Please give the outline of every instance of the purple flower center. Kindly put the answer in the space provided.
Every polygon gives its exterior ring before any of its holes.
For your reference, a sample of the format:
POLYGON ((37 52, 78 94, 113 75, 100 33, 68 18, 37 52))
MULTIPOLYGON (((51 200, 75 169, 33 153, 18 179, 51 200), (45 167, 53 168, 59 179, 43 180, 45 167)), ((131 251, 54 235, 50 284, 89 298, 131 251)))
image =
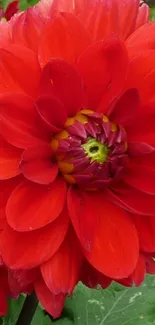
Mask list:
POLYGON ((56 154, 56 158, 58 162, 59 169, 69 183, 77 184, 89 189, 105 188, 114 181, 120 179, 122 172, 128 161, 126 132, 121 126, 111 123, 105 115, 85 110, 80 112, 76 117, 70 118, 66 121, 64 130, 58 133, 52 140, 51 145, 56 154))

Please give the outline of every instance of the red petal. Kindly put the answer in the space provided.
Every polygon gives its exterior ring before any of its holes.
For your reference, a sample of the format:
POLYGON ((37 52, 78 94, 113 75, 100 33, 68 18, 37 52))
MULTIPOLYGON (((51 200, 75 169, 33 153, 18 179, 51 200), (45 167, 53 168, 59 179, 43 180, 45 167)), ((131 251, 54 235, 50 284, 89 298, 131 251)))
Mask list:
POLYGON ((19 173, 20 175, 19 165, 21 158, 22 150, 18 149, 19 148, 14 147, 7 142, 0 136, 0 178, 1 180, 6 179, 8 179, 18 175, 19 173))
POLYGON ((139 0, 127 0, 125 1, 115 0, 117 4, 118 8, 120 27, 120 37, 124 39, 126 39, 133 31, 135 27, 137 16, 139 8, 139 0))
POLYGON ((150 10, 149 6, 145 3, 144 3, 140 6, 136 22, 136 29, 140 28, 143 25, 149 22, 150 18, 150 10))
POLYGON ((155 151, 155 147, 152 146, 147 143, 142 142, 138 142, 134 141, 136 142, 128 142, 128 152, 129 156, 134 157, 138 157, 150 154, 153 154, 155 151))
POLYGON ((32 51, 25 47, 20 46, 16 45, 9 45, 8 47, 6 46, 0 49, 0 73, 1 77, 0 82, 0 92, 23 92, 33 97, 36 93, 39 81, 40 75, 40 69, 36 54, 32 51))
POLYGON ((60 131, 64 124, 67 118, 67 113, 64 106, 56 97, 52 96, 41 96, 37 98, 35 102, 36 106, 38 112, 41 117, 50 128, 52 132, 56 132, 60 131))
POLYGON ((135 224, 138 234, 139 238, 140 248, 143 252, 154 252, 155 250, 155 221, 154 217, 143 216, 139 215, 141 216, 134 216, 133 220, 135 224))
POLYGON ((149 22, 138 29, 133 33, 131 35, 128 39, 126 43, 130 57, 132 58, 136 55, 134 54, 142 53, 140 52, 149 49, 154 49, 155 47, 155 22, 149 22))
POLYGON ((35 283, 35 291, 38 298, 40 302, 47 312, 54 318, 58 318, 61 314, 64 304, 66 296, 67 295, 62 294, 54 295, 47 287, 42 279, 41 279, 35 283))
POLYGON ((64 211, 56 220, 44 228, 29 232, 22 233, 14 231, 10 227, 6 227, 2 235, 1 242, 1 250, 4 262, 12 269, 18 270, 19 269, 30 269, 40 265, 52 257, 58 249, 63 241, 67 231, 69 222, 68 216, 64 211))
POLYGON ((155 67, 154 69, 155 63, 155 55, 153 50, 145 50, 138 52, 138 53, 131 61, 129 67, 129 72, 126 80, 126 84, 125 87, 128 88, 133 87, 138 89, 140 93, 141 99, 141 100, 144 104, 153 103, 155 102, 155 95, 154 91, 155 85, 155 67))
POLYGON ((39 59, 42 66, 43 66, 49 62, 51 58, 62 58, 74 64, 78 57, 87 47, 91 42, 91 38, 89 34, 80 21, 73 15, 69 13, 63 13, 59 13, 55 14, 49 22, 45 26, 40 43, 39 52, 39 59))
POLYGON ((114 191, 115 192, 109 192, 109 196, 112 201, 112 202, 132 213, 137 214, 151 216, 155 216, 155 201, 154 196, 149 195, 138 190, 126 184, 124 184, 120 182, 117 188, 115 186, 114 191))
POLYGON ((37 145, 39 146, 32 147, 25 150, 22 156, 21 162, 20 165, 20 169, 23 174, 27 179, 40 184, 48 184, 54 181, 57 176, 58 172, 58 168, 57 164, 52 162, 52 150, 50 146, 51 145, 37 145))
POLYGON ((9 269, 8 273, 8 277, 9 287, 12 293, 17 294, 17 295, 24 292, 26 293, 28 291, 26 290, 30 288, 30 285, 34 284, 34 283, 38 278, 40 275, 38 267, 30 270, 11 270, 9 269))
POLYGON ((0 121, 1 133, 4 138, 10 143, 20 148, 26 148, 38 144, 38 142, 44 142, 47 137, 40 120, 38 115, 33 105, 33 102, 31 98, 23 94, 7 94, 0 96, 0 121))
POLYGON ((46 93, 50 95, 52 94, 57 97, 64 105, 69 115, 75 115, 81 108, 84 101, 84 93, 82 81, 75 68, 70 64, 60 59, 52 59, 44 68, 41 77, 40 89, 41 93, 46 93))
POLYGON ((11 42, 10 31, 10 25, 11 27, 10 23, 6 23, 6 22, 1 20, 0 23, 0 41, 1 47, 6 45, 7 43, 7 46, 9 41, 9 43, 11 42))
POLYGON ((1 288, 0 293, 0 317, 1 317, 6 315, 8 311, 8 307, 7 298, 5 293, 1 288))
POLYGON ((97 202, 98 194, 94 193, 86 192, 72 188, 70 188, 68 194, 68 204, 69 214, 74 227, 77 234, 84 248, 89 251, 91 250, 93 245, 96 234, 97 224, 98 226, 98 216, 96 213, 98 205, 98 200, 97 202))
MULTIPOLYGON (((140 160, 140 158, 138 161, 133 159, 130 163, 125 175, 124 176, 124 182, 132 186, 133 187, 149 194, 154 194, 155 196, 155 171, 152 160, 152 167, 147 166, 147 157, 144 158, 140 160), (146 165, 145 163, 146 160, 146 165), (144 164, 143 162, 144 160, 144 164)), ((153 161, 153 157, 152 155, 152 159, 153 161)))
POLYGON ((150 257, 152 256, 147 256, 147 255, 143 258, 145 258, 146 268, 147 273, 154 275, 155 273, 155 263, 154 258, 150 257))
POLYGON ((140 254, 136 267, 132 275, 133 282, 136 286, 140 286, 144 280, 146 272, 145 260, 144 259, 143 255, 140 254))
POLYGON ((3 229, 6 219, 6 205, 9 198, 12 192, 20 183, 23 179, 20 174, 20 176, 6 180, 0 181, 0 229, 3 229))
POLYGON ((151 105, 141 106, 140 105, 139 110, 137 116, 133 116, 133 119, 131 119, 129 125, 125 125, 127 126, 125 127, 127 134, 129 143, 131 141, 142 142, 147 143, 155 147, 154 127, 155 123, 155 113, 154 104, 151 105))
POLYGON ((124 80, 126 75, 127 67, 128 62, 126 49, 123 42, 119 41, 115 36, 110 36, 101 41, 96 43, 88 48, 80 57, 77 63, 78 70, 82 76, 84 81, 85 89, 89 99, 89 104, 88 102, 89 109, 99 110, 104 111, 108 106, 110 101, 117 96, 120 92, 123 86, 124 80), (102 104, 100 108, 98 108, 98 104, 102 104))
POLYGON ((11 19, 13 15, 17 13, 19 10, 18 5, 18 1, 14 1, 10 3, 9 4, 5 12, 5 17, 7 21, 11 19))
POLYGON ((136 230, 133 223, 131 219, 126 212, 111 203, 104 198, 104 195, 101 195, 98 200, 98 207, 94 216, 94 219, 97 215, 99 219, 99 223, 97 228, 93 246, 90 252, 84 250, 84 253, 89 262, 99 271, 109 277, 116 279, 124 278, 128 276, 132 273, 135 268, 137 262, 139 251, 138 239, 136 230))
POLYGON ((29 8, 24 12, 23 12, 14 19, 12 21, 11 28, 12 26, 11 32, 12 40, 14 44, 22 45, 35 51, 37 51, 38 47, 39 38, 43 27, 43 23, 44 21, 43 17, 40 13, 38 8, 36 6, 35 9, 31 8, 29 8))
POLYGON ((97 41, 102 39, 106 36, 109 35, 114 32, 115 34, 119 35, 119 26, 118 13, 118 9, 116 4, 113 0, 105 1, 95 1, 89 0, 86 4, 78 17, 83 22, 84 26, 88 29, 92 36, 93 40, 97 41))
POLYGON ((41 266, 42 275, 47 286, 54 294, 66 293, 71 294, 75 286, 79 280, 80 274, 80 270, 82 259, 82 255, 81 250, 76 238, 76 234, 72 230, 67 236, 67 237, 59 249, 53 257, 48 261, 41 266), (63 273, 62 270, 62 265, 63 267, 63 273))
POLYGON ((140 99, 138 90, 130 88, 124 93, 121 96, 117 101, 109 110, 108 115, 109 115, 111 120, 124 126, 126 126, 133 117, 133 116, 137 114, 138 108, 140 103, 140 99))
MULTIPOLYGON (((71 1, 65 0, 53 0, 51 4, 50 2, 50 11, 49 9, 50 15, 53 12, 57 11, 60 12, 73 12, 77 14, 78 14, 81 9, 82 11, 82 9, 85 4, 85 0, 69 0, 71 1)), ((45 7, 45 3, 42 1, 41 1, 43 4, 45 7)))
POLYGON ((63 178, 57 178, 53 183, 48 186, 39 185, 28 181, 25 181, 18 186, 12 193, 8 201, 6 210, 7 220, 9 224, 14 230, 19 231, 31 231, 45 226, 49 224, 59 216, 63 209, 65 203, 66 195, 66 184, 63 178))
POLYGON ((111 283, 112 281, 113 280, 107 277, 103 274, 99 272, 94 268, 86 261, 84 261, 83 266, 81 272, 81 280, 86 286, 90 288, 94 288, 97 289, 99 285, 103 288, 106 289, 111 283))

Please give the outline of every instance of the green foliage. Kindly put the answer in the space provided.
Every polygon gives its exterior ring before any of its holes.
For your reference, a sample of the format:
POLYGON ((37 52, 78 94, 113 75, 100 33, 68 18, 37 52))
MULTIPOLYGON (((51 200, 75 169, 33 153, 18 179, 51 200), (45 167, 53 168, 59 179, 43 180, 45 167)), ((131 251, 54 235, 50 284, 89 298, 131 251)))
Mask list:
MULTIPOLYGON (((61 318, 57 320, 53 320, 47 315, 39 305, 32 322, 31 325, 104 325, 155 325, 155 278, 149 275, 141 287, 125 288, 122 286, 114 283, 106 290, 90 290, 80 283, 77 287, 73 296, 67 299, 65 307, 61 318)), ((3 320, 3 325, 15 325, 16 322, 24 301, 24 297, 22 296, 16 301, 10 301, 9 306, 9 313, 3 320)))
POLYGON ((152 20, 155 20, 155 7, 152 7, 151 12, 151 16, 152 20))

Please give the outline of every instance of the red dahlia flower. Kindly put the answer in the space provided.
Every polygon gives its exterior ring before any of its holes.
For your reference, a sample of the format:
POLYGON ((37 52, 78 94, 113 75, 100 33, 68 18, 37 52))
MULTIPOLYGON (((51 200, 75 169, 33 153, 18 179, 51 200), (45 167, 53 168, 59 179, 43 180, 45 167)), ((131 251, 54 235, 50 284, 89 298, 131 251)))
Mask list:
POLYGON ((155 134, 154 128, 155 118, 155 97, 154 93, 155 79, 155 23, 148 23, 148 8, 145 4, 139 8, 139 0, 127 1, 118 0, 100 1, 57 1, 47 4, 43 2, 34 8, 16 16, 6 27, 1 36, 0 63, 0 109, 1 153, 2 207, 1 222, 3 230, 1 241, 1 253, 6 266, 18 272, 27 272, 24 279, 34 283, 37 296, 48 312, 55 317, 59 316, 67 294, 71 294, 77 282, 81 280, 90 287, 94 287, 99 283, 103 288, 109 285, 112 279, 128 286, 134 284, 139 285, 144 278, 146 272, 154 273, 154 263, 152 257, 155 251, 155 134))

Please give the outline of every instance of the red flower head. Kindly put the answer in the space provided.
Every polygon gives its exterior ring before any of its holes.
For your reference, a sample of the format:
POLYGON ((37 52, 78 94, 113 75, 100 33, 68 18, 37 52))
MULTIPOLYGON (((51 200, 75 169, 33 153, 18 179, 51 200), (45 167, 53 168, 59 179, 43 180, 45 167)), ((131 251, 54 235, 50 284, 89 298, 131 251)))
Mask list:
POLYGON ((1 176, 3 193, 1 222, 4 229, 1 240, 1 250, 3 259, 6 265, 16 271, 30 272, 40 269, 40 274, 37 281, 32 277, 38 297, 49 313, 56 317, 60 314, 66 295, 71 294, 77 282, 81 280, 90 287, 94 287, 99 283, 103 287, 108 286, 113 279, 127 285, 140 284, 146 272, 154 273, 155 231, 155 132, 154 128, 155 122, 155 23, 148 22, 149 12, 145 3, 139 8, 139 0, 125 1, 121 0, 97 1, 84 0, 64 1, 55 0, 51 2, 42 2, 34 8, 18 15, 3 29, 2 43, 0 51, 0 93, 1 163, 1 176))

